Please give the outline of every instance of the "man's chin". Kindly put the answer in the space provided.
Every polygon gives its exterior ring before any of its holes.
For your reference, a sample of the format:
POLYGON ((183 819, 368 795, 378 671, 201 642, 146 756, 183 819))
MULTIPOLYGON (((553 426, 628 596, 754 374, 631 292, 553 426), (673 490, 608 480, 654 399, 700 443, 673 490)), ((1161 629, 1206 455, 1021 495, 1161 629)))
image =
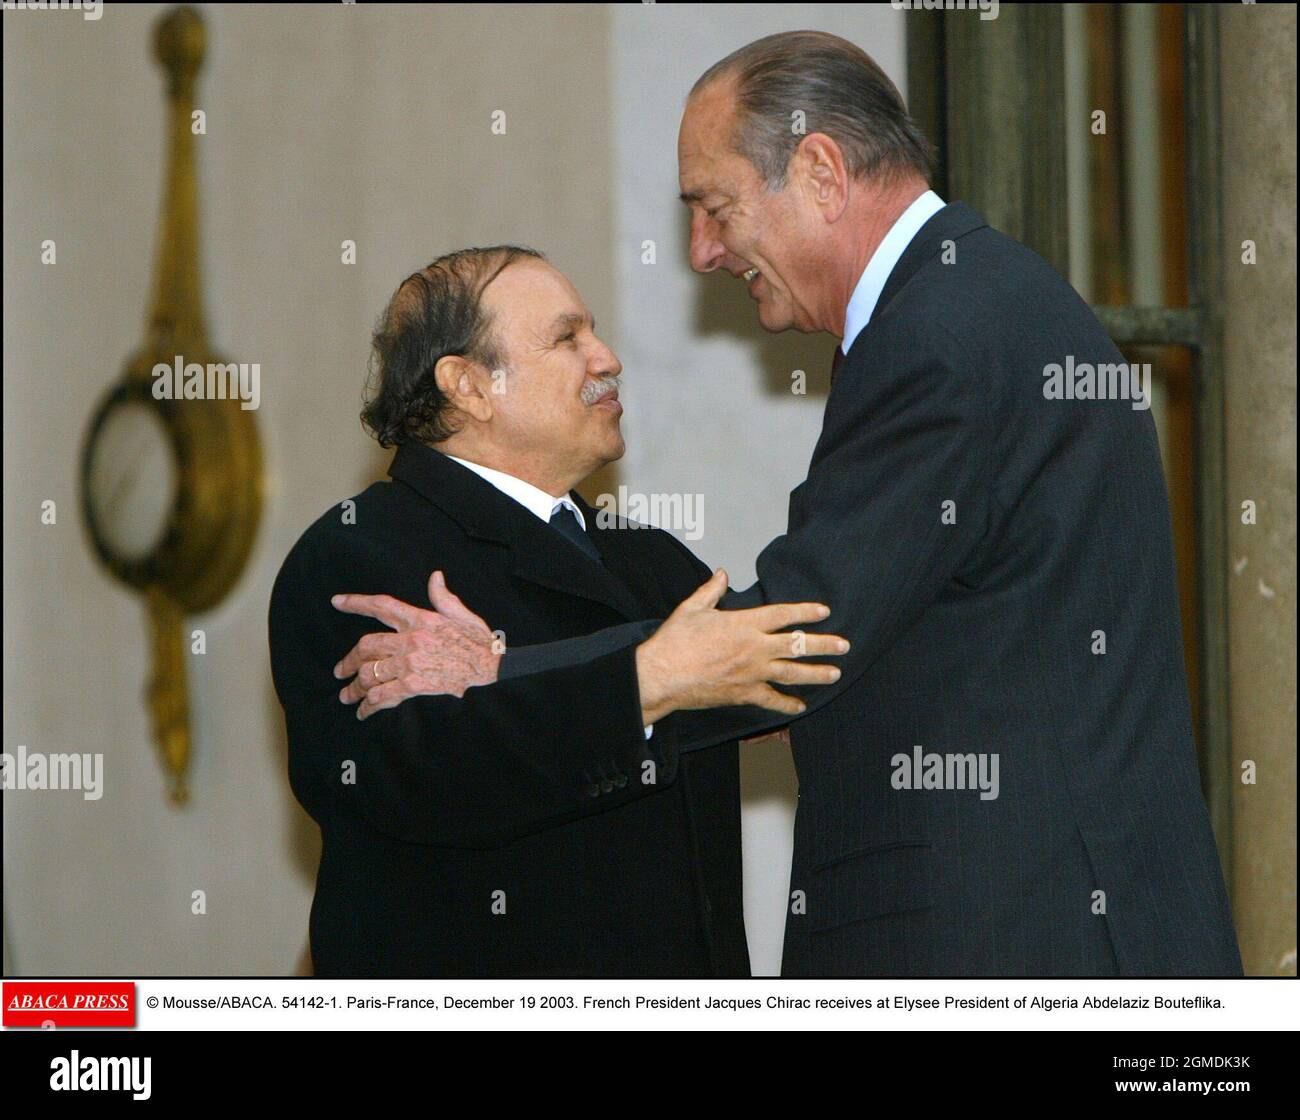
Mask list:
POLYGON ((625 441, 621 432, 617 429, 612 432, 602 432, 599 438, 590 440, 587 445, 590 450, 591 458, 596 464, 593 470, 597 470, 622 458, 626 451, 625 441))
POLYGON ((779 333, 790 329, 794 326, 793 317, 783 308, 776 307, 768 302, 759 302, 757 310, 759 323, 762 328, 770 333, 779 333))

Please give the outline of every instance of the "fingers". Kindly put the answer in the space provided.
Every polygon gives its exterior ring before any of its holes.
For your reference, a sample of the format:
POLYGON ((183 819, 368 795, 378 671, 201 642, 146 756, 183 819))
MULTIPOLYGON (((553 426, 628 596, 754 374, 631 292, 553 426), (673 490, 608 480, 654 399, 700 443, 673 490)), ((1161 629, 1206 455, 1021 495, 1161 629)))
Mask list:
POLYGON ((407 630, 419 625, 431 613, 387 595, 342 594, 331 597, 331 604, 337 609, 344 612, 374 618, 396 630, 407 630))
POLYGON ((679 605, 677 609, 704 610, 713 609, 726 591, 728 586, 728 578, 724 569, 718 568, 713 575, 679 605))
POLYGON ((377 711, 384 710, 398 706, 403 701, 413 694, 399 682, 394 681, 377 687, 368 692, 356 712, 357 719, 364 720, 377 711))
POLYGON ((826 605, 818 603, 781 603, 735 612, 740 615, 747 615, 751 623, 764 631, 771 632, 789 627, 822 621, 830 615, 830 609, 826 605))
MULTIPOLYGON (((368 691, 357 710, 356 715, 359 720, 364 720, 378 711, 394 708, 408 699, 421 695, 429 694, 429 690, 419 684, 414 683, 406 678, 402 678, 382 683, 368 691)), ((448 694, 459 698, 463 696, 467 686, 463 680, 438 690, 438 694, 448 694)))
POLYGON ((404 674, 405 669, 400 658, 392 658, 384 660, 363 662, 355 678, 339 693, 339 699, 347 705, 362 699, 374 688, 388 681, 400 678, 404 674))
POLYGON ((796 697, 785 695, 767 685, 762 685, 755 688, 747 698, 746 702, 765 709, 792 715, 798 715, 805 711, 806 705, 796 697))
POLYGON ((763 638, 764 653, 773 658, 796 658, 818 656, 834 656, 847 653, 851 647, 847 640, 837 635, 814 633, 796 630, 791 632, 770 634, 763 638))
POLYGON ((341 661, 334 667, 334 676, 339 679, 345 679, 358 673, 362 666, 366 663, 407 652, 412 648, 410 640, 402 634, 392 633, 374 633, 363 636, 341 661))
POLYGON ((351 681, 339 694, 339 699, 347 705, 362 699, 369 691, 386 682, 401 678, 409 672, 409 658, 405 656, 395 656, 374 660, 363 660, 351 681))
POLYGON ((403 654, 378 661, 364 661, 357 675, 339 694, 340 701, 348 705, 362 700, 363 707, 358 712, 358 718, 364 718, 376 711, 392 707, 414 696, 450 695, 459 698, 471 687, 492 683, 497 678, 485 665, 452 652, 439 652, 431 655, 427 653, 403 654))
POLYGON ((388 657, 409 656, 422 649, 429 649, 450 657, 464 657, 467 651, 482 651, 491 644, 491 632, 484 634, 464 623, 445 618, 433 612, 423 612, 426 616, 424 623, 419 627, 392 633, 380 632, 364 635, 333 669, 335 678, 344 679, 358 673, 364 664, 388 657))
POLYGON ((490 638, 492 632, 486 621, 466 607, 460 598, 448 589, 442 571, 434 571, 431 576, 428 585, 428 591, 431 604, 438 613, 450 619, 467 624, 477 629, 490 638))
POLYGON ((786 685, 825 685, 833 683, 840 679, 842 672, 837 666, 786 660, 776 660, 769 665, 767 672, 767 680, 786 685))

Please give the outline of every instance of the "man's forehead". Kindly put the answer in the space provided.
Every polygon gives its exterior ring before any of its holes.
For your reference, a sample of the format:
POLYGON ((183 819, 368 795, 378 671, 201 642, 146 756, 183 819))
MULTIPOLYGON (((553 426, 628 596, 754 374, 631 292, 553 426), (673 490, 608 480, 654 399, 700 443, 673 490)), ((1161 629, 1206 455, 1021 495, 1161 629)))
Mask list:
POLYGON ((483 293, 492 311, 504 324, 545 333, 583 325, 589 321, 591 314, 567 278, 551 265, 538 261, 520 262, 506 269, 483 293))
POLYGON ((689 97, 685 107, 679 129, 679 156, 715 153, 726 149, 735 108, 733 86, 728 82, 716 82, 689 97))
POLYGON ((703 151, 697 144, 684 142, 679 145, 679 183, 682 201, 698 201, 707 192, 726 182, 728 178, 723 160, 724 151, 703 151))
POLYGON ((729 121, 731 113, 731 102, 717 93, 713 86, 691 98, 684 115, 679 135, 678 150, 680 196, 683 202, 699 202, 709 191, 724 190, 733 185, 734 169, 731 165, 737 155, 731 150, 729 121))
POLYGON ((549 322, 549 329, 553 331, 560 331, 577 328, 586 325, 589 321, 593 331, 595 327, 595 319, 584 309, 570 308, 555 315, 549 322))
POLYGON ((527 260, 513 263, 501 272, 484 290, 484 295, 500 304, 523 301, 533 304, 548 301, 552 303, 571 302, 573 297, 572 287, 562 273, 546 262, 538 260, 527 260))

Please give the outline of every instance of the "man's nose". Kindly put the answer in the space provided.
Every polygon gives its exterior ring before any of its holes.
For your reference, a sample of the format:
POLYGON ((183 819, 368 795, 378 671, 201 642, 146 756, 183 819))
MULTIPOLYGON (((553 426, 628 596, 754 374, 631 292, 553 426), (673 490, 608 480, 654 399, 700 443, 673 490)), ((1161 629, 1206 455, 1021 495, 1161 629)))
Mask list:
POLYGON ((620 361, 610 348, 600 343, 594 358, 592 370, 594 376, 599 377, 619 376, 623 368, 620 361))
POLYGON ((692 216, 690 235, 690 262, 693 270, 700 273, 707 273, 716 269, 725 251, 725 247, 718 238, 716 224, 704 212, 692 216))

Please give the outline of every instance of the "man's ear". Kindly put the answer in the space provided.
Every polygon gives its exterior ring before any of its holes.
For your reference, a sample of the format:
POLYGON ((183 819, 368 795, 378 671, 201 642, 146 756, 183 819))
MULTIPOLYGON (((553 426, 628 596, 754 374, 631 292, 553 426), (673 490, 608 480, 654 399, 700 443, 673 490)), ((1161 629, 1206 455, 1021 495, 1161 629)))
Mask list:
POLYGON ((482 423, 490 421, 493 414, 493 407, 489 396, 485 391, 485 379, 481 368, 463 356, 449 355, 440 359, 435 366, 435 381, 454 408, 482 423))
POLYGON ((798 169, 806 191, 823 214, 827 222, 835 222, 843 213, 848 203, 848 173, 841 148, 835 140, 822 133, 810 133, 801 141, 795 153, 795 165, 798 169))

